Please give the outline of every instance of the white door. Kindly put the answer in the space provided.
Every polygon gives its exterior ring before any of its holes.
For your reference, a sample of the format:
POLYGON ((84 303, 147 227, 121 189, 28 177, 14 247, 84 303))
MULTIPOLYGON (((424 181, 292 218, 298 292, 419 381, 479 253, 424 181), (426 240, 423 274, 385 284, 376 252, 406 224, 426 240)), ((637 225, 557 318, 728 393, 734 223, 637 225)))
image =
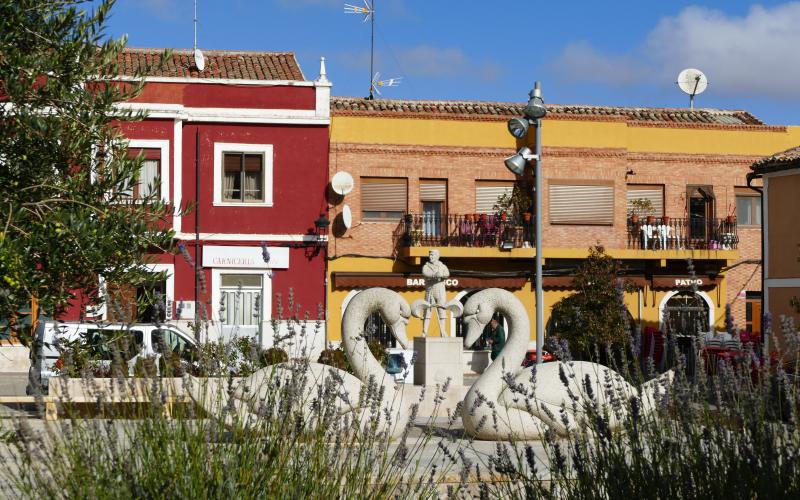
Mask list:
POLYGON ((220 292, 219 315, 222 327, 222 336, 225 341, 235 337, 256 337, 260 335, 260 328, 263 312, 263 276, 259 274, 231 274, 220 274, 220 292))

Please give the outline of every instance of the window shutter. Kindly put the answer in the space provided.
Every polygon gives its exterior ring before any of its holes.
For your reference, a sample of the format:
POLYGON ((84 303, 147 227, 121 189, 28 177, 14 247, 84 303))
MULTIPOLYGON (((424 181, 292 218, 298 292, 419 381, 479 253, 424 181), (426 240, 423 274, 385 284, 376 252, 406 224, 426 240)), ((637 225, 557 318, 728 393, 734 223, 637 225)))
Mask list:
POLYGON ((128 158, 135 158, 141 154, 145 160, 161 160, 161 150, 157 148, 129 148, 128 153, 128 158))
POLYGON ((244 168, 246 172, 261 172, 262 168, 262 163, 263 157, 260 155, 247 154, 245 157, 245 161, 244 168))
POLYGON ((421 181, 420 186, 420 201, 446 201, 446 196, 447 186, 446 181, 421 181))
POLYGON ((475 205, 476 209, 476 213, 494 213, 494 207, 501 196, 505 195, 510 196, 513 191, 513 182, 493 182, 487 181, 485 182, 480 182, 476 184, 476 200, 475 205))
POLYGON ((614 187, 610 185, 570 185, 550 184, 550 224, 559 224, 608 225, 613 225, 614 205, 614 187))
POLYGON ((229 173, 240 172, 241 168, 241 154, 235 153, 228 153, 224 155, 224 172, 229 173))
POLYGON ((405 179, 362 179, 361 202, 361 211, 388 212, 406 212, 407 206, 407 185, 405 179))
POLYGON ((652 215, 658 217, 664 216, 664 191, 663 186, 657 185, 646 186, 642 185, 627 185, 627 210, 630 214, 633 210, 632 202, 637 199, 645 199, 650 200, 653 206, 653 214, 639 214, 642 215, 652 215))

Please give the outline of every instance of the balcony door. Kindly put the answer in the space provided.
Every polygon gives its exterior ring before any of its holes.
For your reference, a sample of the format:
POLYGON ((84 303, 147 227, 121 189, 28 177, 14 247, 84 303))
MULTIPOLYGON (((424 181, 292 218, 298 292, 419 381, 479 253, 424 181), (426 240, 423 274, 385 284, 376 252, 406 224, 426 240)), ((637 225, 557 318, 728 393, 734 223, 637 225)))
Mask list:
POLYGON ((689 219, 688 223, 689 225, 690 239, 705 243, 711 238, 711 230, 714 218, 715 200, 712 186, 689 186, 687 189, 687 210, 689 219))
POLYGON ((428 244, 439 244, 441 237, 447 234, 446 223, 447 219, 446 210, 447 180, 424 179, 420 179, 420 200, 422 219, 422 225, 423 237, 429 238, 428 244))

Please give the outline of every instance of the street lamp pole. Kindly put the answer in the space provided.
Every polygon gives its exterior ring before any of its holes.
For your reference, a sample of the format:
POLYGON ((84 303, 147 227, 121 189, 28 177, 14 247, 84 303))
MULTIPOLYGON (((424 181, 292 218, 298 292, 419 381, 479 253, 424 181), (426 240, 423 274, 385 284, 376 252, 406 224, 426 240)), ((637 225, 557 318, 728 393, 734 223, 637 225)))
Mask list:
POLYGON ((542 242, 542 185, 541 162, 542 147, 541 134, 542 119, 547 112, 542 95, 540 82, 536 81, 533 89, 529 94, 529 101, 522 111, 525 116, 520 118, 513 118, 508 121, 508 129, 512 136, 527 143, 530 126, 535 126, 535 153, 524 144, 515 154, 505 159, 505 165, 510 171, 519 176, 524 176, 528 162, 535 161, 534 171, 535 179, 535 270, 536 331, 536 363, 541 365, 544 336, 544 306, 542 282, 542 255, 543 251, 542 242))
MULTIPOLYGON (((542 364, 544 333, 543 329, 544 317, 542 275, 542 255, 543 251, 542 242, 542 177, 541 170, 542 156, 541 129, 542 121, 540 117, 535 119, 535 154, 536 158, 534 171, 535 179, 535 273, 535 296, 536 318, 536 365, 542 364)), ((533 97, 541 99, 541 89, 540 82, 536 81, 534 86, 533 97)))

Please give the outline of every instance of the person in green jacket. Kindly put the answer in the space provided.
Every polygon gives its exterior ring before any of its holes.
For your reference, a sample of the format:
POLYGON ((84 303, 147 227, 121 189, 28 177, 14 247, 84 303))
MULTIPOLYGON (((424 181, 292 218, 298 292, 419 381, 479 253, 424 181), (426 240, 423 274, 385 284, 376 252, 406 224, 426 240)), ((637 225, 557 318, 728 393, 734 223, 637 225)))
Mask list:
POLYGON ((493 318, 490 323, 491 330, 489 336, 489 343, 491 346, 491 352, 490 357, 493 362, 503 349, 506 341, 506 336, 503 327, 499 325, 498 319, 493 318))

